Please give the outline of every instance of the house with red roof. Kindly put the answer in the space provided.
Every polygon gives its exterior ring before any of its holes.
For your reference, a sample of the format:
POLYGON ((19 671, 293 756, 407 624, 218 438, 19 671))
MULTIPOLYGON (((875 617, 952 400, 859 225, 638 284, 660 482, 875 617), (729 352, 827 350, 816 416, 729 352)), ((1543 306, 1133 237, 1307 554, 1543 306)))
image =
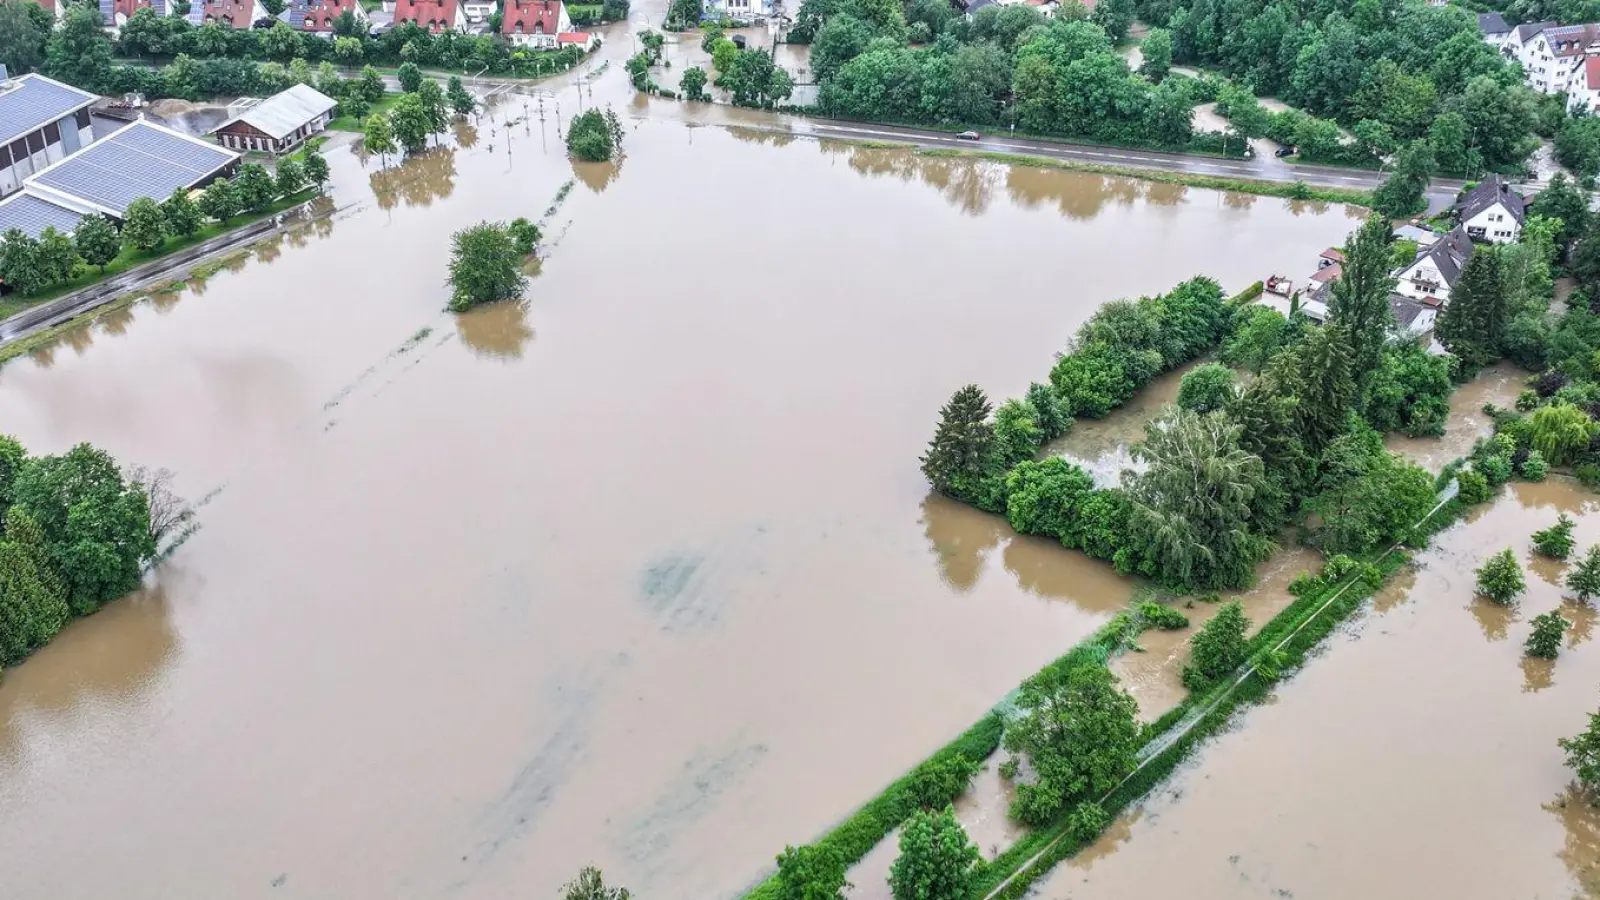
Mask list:
POLYGON ((572 29, 571 21, 563 0, 506 0, 502 14, 501 33, 514 43, 523 46, 546 49, 556 49, 559 45, 559 35, 572 29))
POLYGON ((465 10, 457 0, 395 0, 393 23, 397 26, 405 22, 413 22, 433 33, 438 33, 448 30, 464 30, 466 23, 465 10))
POLYGON ((563 49, 569 46, 575 46, 585 52, 590 52, 599 44, 598 36, 592 33, 584 32, 563 32, 558 35, 558 46, 563 49))
MULTIPOLYGON (((171 12, 167 0, 99 0, 99 7, 102 17, 108 28, 121 28, 134 13, 143 8, 153 8, 158 16, 166 16, 171 12)), ((44 5, 48 9, 52 6, 44 5)))
POLYGON ((303 30, 321 35, 331 35, 336 21, 346 11, 350 12, 361 24, 364 32, 369 18, 365 9, 358 0, 304 0, 304 17, 302 26, 303 30))

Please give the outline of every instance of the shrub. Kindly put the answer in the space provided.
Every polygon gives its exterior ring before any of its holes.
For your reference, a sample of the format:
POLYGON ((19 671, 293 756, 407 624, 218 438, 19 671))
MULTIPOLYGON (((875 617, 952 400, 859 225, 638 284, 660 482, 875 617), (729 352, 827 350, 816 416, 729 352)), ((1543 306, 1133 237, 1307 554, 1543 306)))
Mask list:
POLYGON ((1535 532, 1532 536, 1534 547, 1540 554, 1556 559, 1566 559, 1570 554, 1574 545, 1573 533, 1575 526, 1574 520, 1562 512, 1557 523, 1549 528, 1535 532))
POLYGON ((1331 583, 1337 581, 1357 568, 1358 564, 1353 558, 1345 554, 1337 554, 1326 561, 1323 567, 1322 578, 1325 583, 1331 583))
POLYGON ((1462 502, 1468 505, 1474 505, 1484 502, 1491 497, 1491 488, 1485 476, 1476 470, 1469 469, 1460 472, 1457 476, 1457 482, 1459 489, 1458 495, 1462 502))
POLYGON ((1492 557, 1476 570, 1478 593, 1501 605, 1510 604, 1525 590, 1525 583, 1521 569, 1510 549, 1505 549, 1492 557))
POLYGON ((1593 597, 1600 594, 1600 546, 1590 546, 1584 557, 1566 575, 1566 586, 1575 593, 1579 601, 1586 603, 1593 597))
POLYGON ((1140 617, 1150 626, 1163 630, 1176 630, 1187 628, 1190 624, 1188 618, 1180 612, 1168 606, 1152 601, 1147 601, 1140 604, 1138 608, 1140 617))
POLYGON ((951 755, 931 760, 914 771, 907 792, 908 799, 920 809, 939 809, 951 803, 966 791, 973 777, 980 769, 980 763, 961 755, 951 755))
POLYGON ((1525 651, 1528 656, 1539 658, 1555 659, 1559 654, 1563 637, 1570 623, 1554 610, 1534 617, 1532 621, 1532 631, 1525 645, 1525 651))
POLYGON ((1292 579, 1288 587, 1289 593, 1296 597, 1304 597, 1321 589, 1324 585, 1320 577, 1312 573, 1300 573, 1292 579))
POLYGON ((1200 413, 1221 409, 1234 395, 1234 372, 1226 366, 1219 363, 1205 363, 1183 376, 1176 402, 1180 407, 1200 413))
POLYGON ((1515 402, 1515 407, 1518 412, 1528 412, 1533 410, 1540 406, 1541 402, 1541 396, 1534 390, 1528 389, 1520 392, 1515 402))
POLYGON ((1238 601, 1223 605, 1215 617, 1204 625, 1190 640, 1191 650, 1190 659, 1184 668, 1183 679, 1186 686, 1196 690, 1209 682, 1227 675, 1244 662, 1247 654, 1245 635, 1250 623, 1238 601))
POLYGON ((1504 483, 1510 479, 1512 472, 1512 468, 1509 456, 1493 455, 1476 462, 1475 467, 1486 479, 1489 485, 1496 486, 1504 483))
POLYGON ((1091 802, 1084 802, 1075 807, 1068 816, 1067 829, 1073 840, 1080 844, 1089 844, 1101 834, 1109 822, 1109 816, 1106 810, 1097 803, 1091 802))
POLYGON ((1574 469, 1574 474, 1582 484, 1592 489, 1600 489, 1600 465, 1585 463, 1577 465, 1574 469))

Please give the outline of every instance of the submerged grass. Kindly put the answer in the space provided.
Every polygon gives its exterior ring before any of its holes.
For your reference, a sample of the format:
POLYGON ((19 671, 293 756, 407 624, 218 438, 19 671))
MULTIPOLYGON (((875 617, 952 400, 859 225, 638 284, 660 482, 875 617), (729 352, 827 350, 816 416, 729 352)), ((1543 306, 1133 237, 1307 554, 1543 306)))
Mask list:
POLYGON ((942 149, 916 149, 916 155, 935 158, 977 158, 1014 165, 1057 169, 1140 179, 1162 183, 1179 184, 1200 188, 1310 201, 1346 203, 1366 207, 1372 203, 1371 192, 1351 189, 1319 187, 1300 182, 1278 182, 1139 168, 990 151, 942 149))

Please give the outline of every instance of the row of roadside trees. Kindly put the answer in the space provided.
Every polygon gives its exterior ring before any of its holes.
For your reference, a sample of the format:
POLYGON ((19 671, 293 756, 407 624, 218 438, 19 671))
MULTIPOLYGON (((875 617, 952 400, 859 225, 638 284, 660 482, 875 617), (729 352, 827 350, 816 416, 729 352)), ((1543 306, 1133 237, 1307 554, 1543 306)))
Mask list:
POLYGON ((330 175, 326 160, 313 150, 279 161, 274 175, 258 164, 243 164, 234 177, 215 180, 196 197, 182 187, 162 201, 142 197, 128 206, 120 228, 111 220, 101 215, 84 216, 70 236, 47 226, 36 239, 15 228, 0 236, 0 278, 9 289, 23 296, 36 296, 69 283, 80 276, 84 267, 92 267, 102 274, 118 259, 134 262, 158 254, 170 240, 190 242, 212 223, 219 229, 237 216, 264 212, 280 200, 314 186, 320 191, 330 175))

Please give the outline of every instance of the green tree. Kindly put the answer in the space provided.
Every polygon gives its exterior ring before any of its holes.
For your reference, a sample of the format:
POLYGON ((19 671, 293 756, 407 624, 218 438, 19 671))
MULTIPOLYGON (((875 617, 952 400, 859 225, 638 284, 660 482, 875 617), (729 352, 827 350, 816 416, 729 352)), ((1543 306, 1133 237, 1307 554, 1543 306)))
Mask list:
POLYGON ((51 286, 62 284, 73 277, 81 260, 71 237, 58 231, 52 226, 46 226, 41 233, 36 250, 35 265, 39 268, 42 281, 51 286))
POLYGON ((1330 443, 1320 462, 1316 494, 1305 503, 1308 510, 1318 513, 1324 525, 1315 540, 1328 553, 1363 553, 1402 539, 1434 506, 1433 477, 1418 465, 1386 450, 1377 431, 1359 423, 1330 443))
POLYGON ((187 188, 180 186, 175 189, 170 197, 161 204, 167 232, 176 237, 189 237, 199 230, 203 215, 198 205, 191 199, 187 188))
POLYGON ((709 98, 704 88, 707 80, 707 73, 699 67, 690 67, 684 70, 680 79, 680 89, 687 100, 702 101, 709 98))
POLYGON ((362 62, 364 55, 363 45, 359 39, 352 37, 336 37, 333 43, 333 54, 345 67, 354 67, 362 62))
POLYGON ((613 133, 602 113, 595 109, 590 109, 574 118, 569 127, 567 135, 567 146, 570 154, 582 160, 589 161, 603 161, 611 159, 616 147, 613 133))
POLYGON ((402 62, 397 71, 397 79, 403 92, 413 93, 418 90, 423 80, 422 74, 419 67, 414 62, 402 62))
POLYGON ((1468 260, 1448 303, 1439 317, 1436 330, 1443 344, 1467 365, 1475 368, 1488 364, 1499 357, 1502 337, 1509 318, 1504 300, 1504 288, 1499 269, 1499 255, 1491 248, 1480 248, 1468 260))
MULTIPOLYGON (((866 51, 874 36, 872 29, 858 17, 848 14, 840 14, 827 20, 818 31, 811 45, 810 66, 818 81, 830 81, 843 65, 866 51)), ((719 72, 728 70, 718 61, 715 65, 719 72)), ((719 44, 713 55, 724 45, 719 44)), ((732 47, 731 41, 726 45, 732 47)))
POLYGON ((11 664, 19 661, 46 643, 64 627, 70 616, 64 588, 54 571, 49 548, 37 523, 26 511, 18 509, 7 512, 4 541, 0 541, 0 663, 11 664))
POLYGON ((1513 602, 1525 589, 1523 573, 1511 550, 1506 549, 1491 557, 1475 571, 1477 592, 1498 604, 1504 605, 1513 602))
POLYGON ((1560 227, 1555 236, 1555 244, 1563 252, 1588 231, 1592 217, 1588 204, 1588 198, 1564 172, 1558 172, 1546 187, 1535 196, 1527 210, 1529 217, 1541 217, 1560 222, 1560 227))
POLYGON ((1373 194, 1373 208, 1382 215, 1391 218, 1401 218, 1422 212, 1427 208, 1426 194, 1432 176, 1437 166, 1435 152, 1426 141, 1416 140, 1404 146, 1397 154, 1392 172, 1373 194))
POLYGON ((1006 481, 1006 516, 1013 528, 1020 533, 1045 535, 1056 538, 1068 547, 1077 547, 1083 506, 1094 492, 1094 480, 1080 467, 1061 457, 1050 457, 1040 461, 1025 461, 1018 464, 1008 473, 1006 481))
POLYGON ((630 900, 630 892, 625 888, 605 886, 601 870, 592 866, 586 866, 580 872, 577 877, 562 888, 562 900, 630 900))
POLYGON ((1562 640, 1566 631, 1572 625, 1555 610, 1535 616, 1532 620, 1532 630, 1525 646, 1526 655, 1537 658, 1554 659, 1559 655, 1562 640))
POLYGON ((448 280, 453 292, 449 308, 460 313, 475 305, 518 297, 527 285, 520 268, 521 253, 505 226, 495 223, 483 222, 455 233, 448 280))
POLYGON ((1178 407, 1198 413, 1204 413, 1222 409, 1235 395, 1233 370, 1220 363, 1206 363, 1185 374, 1181 381, 1177 401, 1178 407))
POLYGON ((1566 586, 1574 592, 1581 602, 1588 603, 1594 596, 1600 596, 1600 545, 1589 547, 1582 559, 1566 574, 1566 586))
POLYGON ((368 154, 377 153, 386 160, 387 154, 397 149, 395 139, 391 129, 388 116, 383 113, 375 113, 368 117, 364 124, 363 148, 368 154))
POLYGON ((124 216, 123 239, 137 250, 148 253, 160 248, 166 238, 166 222, 160 207, 155 201, 149 198, 139 198, 129 205, 124 216))
POLYGON ((45 41, 51 31, 48 24, 42 25, 29 8, 30 4, 21 2, 0 4, 0 63, 5 64, 9 72, 15 75, 31 72, 37 69, 44 60, 45 41))
POLYGON ((426 114, 430 134, 441 134, 448 128, 448 104, 443 90, 436 81, 429 79, 419 86, 416 95, 426 114))
POLYGON ((1269 376, 1284 386, 1286 395, 1295 397, 1294 416, 1297 430, 1308 452, 1316 455, 1343 431, 1356 395, 1350 348, 1343 328, 1321 328, 1313 331, 1290 353, 1281 354, 1269 368, 1269 376))
POLYGON ((264 167, 258 164, 246 163, 240 167, 233 181, 234 189, 240 201, 243 210, 252 212, 264 209, 277 197, 277 184, 264 167))
POLYGON ((938 755, 917 768, 913 773, 905 794, 920 810, 938 810, 944 808, 966 791, 975 775, 982 768, 981 764, 962 754, 938 755))
POLYGON ((343 117, 349 117, 358 121, 363 120, 370 112, 370 104, 359 90, 352 90, 349 94, 340 99, 338 105, 338 116, 343 117))
POLYGON ((121 238, 109 219, 101 215, 91 214, 81 219, 74 234, 74 239, 78 253, 87 264, 95 266, 103 273, 106 265, 116 258, 121 248, 121 238))
POLYGON ((1290 321, 1281 313, 1265 305, 1251 304, 1240 310, 1238 324, 1223 345, 1219 354, 1221 362, 1255 373, 1263 371, 1269 361, 1286 345, 1290 321))
POLYGON ((11 228, 6 231, 0 242, 0 280, 12 290, 24 296, 36 293, 46 286, 42 270, 37 263, 38 241, 16 228, 11 228))
POLYGON ((305 186, 306 180, 303 164, 292 158, 279 161, 275 174, 276 188, 278 195, 287 197, 299 191, 305 186))
POLYGON ((542 235, 539 227, 524 217, 518 217, 508 224, 507 231, 513 241, 518 252, 525 255, 533 253, 542 235))
POLYGON ((1396 281, 1390 274, 1388 242, 1390 235, 1390 224, 1380 216, 1370 216, 1347 241, 1344 248, 1345 260, 1342 277, 1332 285, 1328 319, 1338 330, 1337 337, 1350 348, 1350 369, 1355 398, 1364 398, 1381 363, 1384 344, 1396 324, 1388 299, 1396 281))
POLYGON ((1091 14, 1091 21, 1102 28, 1114 43, 1120 43, 1125 39, 1135 17, 1135 8, 1133 0, 1101 0, 1094 7, 1091 14))
POLYGON ((1537 114, 1535 101, 1530 90, 1519 82, 1507 85, 1488 74, 1472 78, 1461 93, 1448 105, 1463 116, 1469 130, 1471 146, 1478 150, 1485 166, 1495 168, 1520 163, 1539 143, 1531 134, 1537 114))
POLYGON ((477 108, 477 103, 471 93, 466 90, 460 77, 452 75, 449 80, 446 95, 451 108, 458 116, 465 116, 471 114, 477 108))
POLYGON ((1436 117, 1429 129, 1427 141, 1434 154, 1440 172, 1458 176, 1473 176, 1481 173, 1482 168, 1481 153, 1469 147, 1469 131, 1465 118, 1458 112, 1446 111, 1436 117))
POLYGON ((147 496, 141 487, 126 482, 111 457, 103 451, 82 443, 64 455, 35 458, 22 468, 15 482, 13 510, 22 510, 37 522, 50 549, 52 567, 65 586, 68 603, 75 614, 84 615, 138 587, 142 566, 155 556, 155 544, 149 533, 150 516, 147 496))
POLYGON ((1561 513, 1556 524, 1548 528, 1537 531, 1532 535, 1533 544, 1537 552, 1551 558, 1565 560, 1570 554, 1574 545, 1573 534, 1576 522, 1565 514, 1561 513))
POLYGON ((239 194, 231 180, 224 178, 215 181, 206 187, 199 201, 200 209, 208 216, 221 223, 241 213, 242 205, 239 194))
POLYGON ((647 28, 638 35, 638 41, 648 55, 652 63, 659 63, 661 59, 661 54, 665 41, 664 36, 660 33, 647 28))
POLYGON ((377 103, 387 92, 381 75, 374 67, 367 65, 361 70, 359 83, 361 91, 369 103, 377 103))
POLYGON ((103 22, 97 7, 85 5, 73 5, 68 7, 59 25, 51 34, 46 43, 44 71, 49 76, 81 87, 96 88, 104 85, 111 70, 111 44, 103 30, 103 22))
POLYGON ((330 176, 329 168, 325 158, 314 149, 308 147, 302 154, 301 166, 305 180, 315 186, 318 192, 321 193, 330 176))
POLYGON ((1251 625, 1239 602, 1235 601, 1223 605, 1214 617, 1203 626, 1190 640, 1190 657, 1183 670, 1183 682, 1192 689, 1197 689, 1212 681, 1225 677, 1243 664, 1247 655, 1245 635, 1251 625))
POLYGON ((891 893, 895 900, 966 900, 981 855, 948 806, 941 811, 918 810, 902 825, 899 840, 900 855, 892 865, 889 876, 891 893))
POLYGON ((1157 28, 1151 30, 1141 45, 1143 59, 1139 72, 1154 82, 1160 83, 1166 78, 1171 68, 1173 47, 1171 33, 1163 29, 1157 28))
POLYGON ((1036 827, 1048 823, 1071 804, 1106 793, 1133 769, 1140 740, 1136 701, 1119 686, 1114 675, 1102 664, 1049 667, 1022 683, 1016 704, 1021 715, 1006 728, 1003 745, 1014 756, 1025 754, 1039 777, 1033 784, 1019 784, 1012 810, 1013 817, 1036 827))
POLYGON ((997 450, 994 426, 989 419, 992 408, 983 391, 975 385, 969 384, 956 392, 942 410, 939 424, 926 452, 921 458, 921 470, 936 491, 963 499, 975 496, 979 484, 997 465, 995 455, 997 450))
POLYGON ((386 118, 393 137, 408 154, 419 153, 427 147, 429 138, 433 131, 433 121, 427 108, 415 93, 406 93, 396 100, 386 118))
POLYGON ((787 846, 777 858, 777 900, 843 900, 845 891, 851 886, 846 879, 846 867, 843 861, 831 847, 818 845, 807 845, 799 847, 787 846))
POLYGON ((691 27, 700 21, 702 13, 702 0, 672 0, 669 6, 667 17, 668 22, 677 23, 685 27, 691 27))
POLYGON ((1579 781, 1584 787, 1592 792, 1600 788, 1600 711, 1590 715, 1588 730, 1574 737, 1558 739, 1558 744, 1567 754, 1566 764, 1575 771, 1579 781))
POLYGON ((1145 441, 1133 448, 1132 458, 1147 465, 1145 471, 1123 473, 1130 506, 1128 533, 1131 545, 1143 548, 1144 571, 1174 586, 1188 589, 1248 586, 1255 566, 1272 552, 1272 542, 1251 530, 1252 505, 1267 487, 1262 460, 1240 448, 1241 428, 1219 413, 1200 415, 1185 409, 1168 412, 1145 426, 1145 441))
POLYGON ((1032 457, 1043 441, 1043 437, 1036 423, 1037 413, 1025 400, 1011 399, 1006 401, 996 410, 994 431, 1002 468, 1008 468, 1032 457))
POLYGON ((1068 433, 1073 423, 1070 414, 1051 386, 1047 384, 1031 383, 1026 394, 1026 400, 1036 412, 1036 424, 1045 441, 1049 441, 1068 433))
POLYGON ((1571 462, 1578 453, 1586 448, 1595 434, 1596 425, 1581 408, 1558 401, 1537 408, 1526 418, 1532 447, 1540 451, 1550 465, 1560 466, 1571 462))

